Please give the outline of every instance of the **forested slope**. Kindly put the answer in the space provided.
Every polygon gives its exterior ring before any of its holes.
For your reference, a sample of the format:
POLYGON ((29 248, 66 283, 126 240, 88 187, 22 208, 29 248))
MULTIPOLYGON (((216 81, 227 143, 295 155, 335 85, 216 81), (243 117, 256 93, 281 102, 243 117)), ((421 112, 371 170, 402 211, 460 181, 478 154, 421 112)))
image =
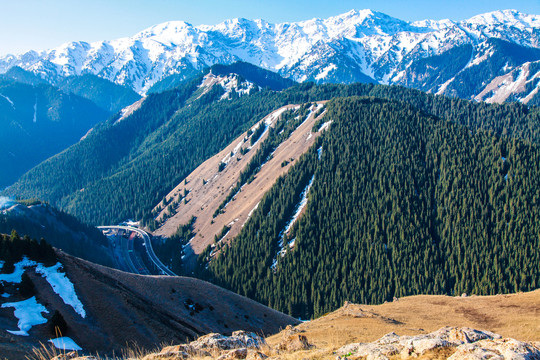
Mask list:
POLYGON ((0 77, 0 166, 2 170, 0 174, 0 188, 4 188, 14 182, 24 173, 44 160, 78 141, 95 124, 106 119, 110 114, 90 101, 73 94, 66 94, 56 88, 46 84, 29 85, 0 77))
POLYGON ((171 190, 201 163, 224 148, 233 139, 270 112, 282 106, 331 99, 335 97, 358 95, 400 100, 426 112, 468 126, 473 130, 480 129, 491 130, 504 136, 519 137, 536 143, 540 141, 539 110, 516 104, 491 105, 431 95, 402 87, 365 84, 341 85, 327 85, 301 84, 282 91, 261 90, 242 96, 231 96, 228 101, 221 99, 224 89, 216 85, 209 92, 200 88, 202 76, 175 89, 162 93, 149 95, 133 114, 119 122, 114 119, 95 128, 84 140, 26 173, 16 184, 4 191, 6 195, 28 198, 35 197, 45 200, 89 223, 97 224, 112 223, 128 219, 151 219, 150 211, 171 190))
POLYGON ((71 255, 102 265, 113 267, 114 263, 112 256, 109 252, 107 238, 97 229, 82 223, 74 217, 56 209, 49 205, 38 201, 22 201, 0 210, 0 233, 9 233, 15 231, 22 236, 27 236, 37 239, 45 238, 53 246, 71 255))
MULTIPOLYGON (((498 135, 512 133, 536 140, 537 131, 523 126, 528 109, 522 107, 490 106, 424 96, 431 104, 422 101, 422 94, 416 102, 454 121, 436 117, 405 103, 374 98, 348 98, 329 101, 326 120, 333 120, 331 127, 305 156, 269 191, 232 245, 210 261, 208 277, 217 283, 275 308, 303 318, 319 315, 341 306, 345 300, 361 303, 378 303, 409 294, 493 294, 538 288, 540 252, 540 213, 537 206, 540 196, 540 150, 536 144, 513 137, 498 135), (309 195, 304 213, 287 233, 286 229, 305 192, 309 195), (491 123, 498 132, 482 130, 491 123), (476 126, 468 127, 456 123, 457 119, 476 126)), ((396 88, 378 88, 388 96, 396 88)))
POLYGON ((224 90, 219 84, 209 89, 199 87, 204 76, 200 76, 181 87, 162 93, 149 95, 135 112, 124 119, 114 118, 97 126, 85 139, 26 173, 17 183, 5 191, 8 196, 37 197, 48 201, 89 223, 98 224, 114 223, 129 218, 142 219, 162 198, 170 190, 197 166, 220 150, 236 137, 274 109, 288 102, 279 92, 268 90, 256 91, 254 95, 240 97, 237 93, 228 100, 221 100, 224 90))

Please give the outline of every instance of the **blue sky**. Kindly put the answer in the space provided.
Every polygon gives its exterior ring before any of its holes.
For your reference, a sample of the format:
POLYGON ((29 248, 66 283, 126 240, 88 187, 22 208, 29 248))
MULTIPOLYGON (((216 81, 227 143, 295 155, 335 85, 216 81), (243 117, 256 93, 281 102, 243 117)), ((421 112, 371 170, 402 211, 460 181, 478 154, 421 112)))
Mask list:
POLYGON ((370 8, 404 20, 438 19, 447 18, 455 20, 465 19, 477 14, 494 10, 511 8, 530 14, 540 14, 540 0, 439 0, 339 0, 333 1, 323 0, 130 0, 0 0, 0 55, 11 53, 19 53, 32 49, 41 50, 54 47, 69 41, 80 40, 86 41, 111 40, 119 37, 130 36, 152 25, 171 20, 184 20, 194 25, 205 24, 215 24, 229 18, 242 17, 250 19, 261 18, 271 22, 287 22, 307 20, 315 17, 324 18, 340 14, 350 10, 370 8))

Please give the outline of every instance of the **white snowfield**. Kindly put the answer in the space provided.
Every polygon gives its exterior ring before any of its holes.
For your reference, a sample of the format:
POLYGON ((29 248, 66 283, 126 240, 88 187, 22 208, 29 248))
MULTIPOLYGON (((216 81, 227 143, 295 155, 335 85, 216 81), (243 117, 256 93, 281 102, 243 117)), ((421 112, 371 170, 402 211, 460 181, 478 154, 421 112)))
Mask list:
MULTIPOLYGON (((23 259, 15 264, 13 273, 9 274, 0 274, 0 282, 18 284, 22 282, 22 276, 27 268, 34 267, 36 273, 44 276, 53 289, 55 293, 59 295, 65 303, 73 308, 83 319, 87 316, 82 303, 77 296, 73 284, 62 271, 62 264, 58 262, 55 266, 48 267, 24 257, 23 259)), ((28 332, 32 326, 45 323, 48 321, 40 314, 49 312, 43 305, 38 303, 35 297, 23 301, 6 303, 2 304, 2 308, 14 307, 14 316, 19 319, 18 323, 19 331, 6 330, 15 335, 28 336, 28 332)), ((0 261, 0 269, 5 264, 0 261)), ((8 297, 11 295, 2 294, 2 297, 8 297)))
POLYGON ((43 275, 51 286, 56 294, 57 294, 61 297, 65 304, 69 305, 83 318, 87 317, 82 303, 77 296, 73 285, 64 272, 60 272, 63 266, 61 263, 58 263, 51 267, 45 267, 39 263, 35 269, 36 273, 43 275))
MULTIPOLYGON (((21 283, 21 279, 24 272, 25 272, 25 268, 33 266, 36 266, 36 262, 32 261, 27 258, 25 257, 20 261, 14 265, 15 268, 12 274, 0 274, 0 281, 18 284, 21 283)), ((3 266, 5 264, 2 264, 2 268, 3 266)))
POLYGON ((319 81, 336 81, 333 77, 341 71, 346 71, 350 64, 364 75, 382 83, 389 83, 398 79, 402 70, 408 66, 413 59, 436 55, 456 46, 479 43, 493 37, 524 46, 537 48, 540 43, 540 16, 524 14, 514 10, 503 10, 479 15, 463 21, 441 20, 430 20, 407 22, 376 11, 366 10, 352 10, 343 14, 325 19, 316 18, 300 22, 275 24, 262 20, 233 19, 214 25, 195 26, 182 21, 172 21, 153 26, 131 37, 90 43, 79 41, 64 44, 54 49, 39 52, 33 51, 18 55, 8 55, 0 58, 0 74, 15 65, 49 78, 89 73, 97 75, 119 84, 126 85, 143 94, 156 82, 165 77, 183 71, 199 70, 217 63, 228 64, 241 60, 271 70, 298 81, 314 80, 319 81))
POLYGON ((28 336, 28 332, 32 326, 46 323, 48 321, 42 315, 42 313, 48 313, 48 310, 43 305, 38 303, 35 297, 32 297, 24 301, 7 303, 2 304, 2 308, 14 307, 14 316, 19 319, 18 322, 19 331, 6 330, 13 335, 28 336))
POLYGON ((60 338, 50 339, 49 342, 52 343, 57 349, 64 350, 75 351, 79 351, 83 350, 74 340, 69 337, 58 337, 60 338))

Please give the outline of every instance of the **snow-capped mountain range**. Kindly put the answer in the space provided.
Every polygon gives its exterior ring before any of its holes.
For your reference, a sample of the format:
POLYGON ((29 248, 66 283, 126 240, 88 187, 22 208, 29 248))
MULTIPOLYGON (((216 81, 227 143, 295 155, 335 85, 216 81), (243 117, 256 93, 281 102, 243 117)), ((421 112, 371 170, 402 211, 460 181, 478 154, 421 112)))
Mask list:
POLYGON ((358 81, 405 85, 432 92, 482 100, 503 101, 509 98, 520 101, 531 101, 537 94, 530 94, 536 87, 540 74, 530 72, 532 63, 540 61, 540 16, 524 14, 514 10, 504 10, 479 15, 463 21, 441 20, 406 22, 372 10, 353 10, 344 14, 326 19, 315 19, 293 23, 272 24, 263 20, 232 19, 213 26, 205 25, 193 26, 186 22, 176 21, 156 25, 128 38, 90 43, 82 42, 71 42, 54 49, 39 52, 31 51, 21 55, 10 55, 0 58, 0 72, 5 72, 15 65, 36 73, 53 84, 60 77, 90 73, 130 87, 143 95, 156 81, 173 74, 187 75, 216 63, 229 64, 241 60, 275 72, 300 82, 304 81, 349 83, 358 81), (519 78, 520 84, 512 86, 519 78), (524 89, 529 93, 518 93, 524 89))

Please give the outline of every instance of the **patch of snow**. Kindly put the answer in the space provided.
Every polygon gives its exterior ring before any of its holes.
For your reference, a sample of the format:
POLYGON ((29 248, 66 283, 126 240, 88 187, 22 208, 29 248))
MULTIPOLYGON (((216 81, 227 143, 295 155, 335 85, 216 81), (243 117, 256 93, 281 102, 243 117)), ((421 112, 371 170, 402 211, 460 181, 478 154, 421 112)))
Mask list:
POLYGON ((0 96, 4 98, 9 102, 13 109, 15 109, 15 107, 13 101, 8 97, 6 95, 0 94, 0 96))
POLYGON ((249 81, 239 82, 238 76, 232 75, 224 77, 219 77, 220 81, 218 83, 221 85, 225 92, 221 97, 220 100, 224 100, 231 99, 231 94, 234 90, 240 96, 248 95, 251 90, 257 86, 249 81))
POLYGON ((219 238, 217 242, 219 243, 220 242, 225 239, 225 237, 229 234, 230 230, 230 227, 229 230, 220 238, 219 238))
POLYGON ((232 201, 236 200, 236 196, 242 191, 245 185, 245 184, 240 187, 240 188, 231 198, 223 207, 223 209, 227 209, 226 208, 232 201))
POLYGON ((92 128, 88 130, 87 133, 79 140, 81 141, 85 140, 88 136, 94 129, 95 128, 92 128))
POLYGON ((6 330, 13 335, 28 336, 28 332, 32 326, 43 324, 48 321, 42 315, 42 313, 48 313, 48 310, 42 305, 38 303, 35 297, 32 297, 24 301, 7 303, 2 304, 2 308, 14 307, 14 316, 19 319, 18 322, 19 331, 6 330))
POLYGON ((310 109, 310 111, 300 126, 304 123, 316 112, 323 107, 324 107, 324 104, 317 104, 316 106, 312 106, 310 109))
POLYGON ((50 339, 49 342, 51 343, 58 349, 62 350, 77 351, 82 351, 83 349, 78 345, 77 345, 75 341, 69 337, 58 337, 60 338, 50 339))
POLYGON ((33 118, 33 122, 36 123, 37 121, 37 97, 33 108, 34 110, 33 118))
POLYGON ((59 272, 63 265, 60 262, 55 265, 50 267, 45 267, 41 264, 38 264, 35 271, 39 274, 44 275, 56 294, 57 294, 61 297, 65 304, 69 305, 83 318, 87 317, 83 305, 77 296, 73 285, 67 277, 65 273, 59 272))
POLYGON ((455 77, 453 77, 451 78, 441 85, 440 86, 436 94, 436 95, 440 95, 444 94, 444 93, 451 82, 452 83, 455 79, 455 77))
POLYGON ((315 77, 316 80, 321 80, 327 78, 327 77, 330 72, 330 71, 338 69, 336 68, 338 67, 334 64, 332 63, 327 66, 318 74, 315 77))
MULTIPOLYGON (((512 95, 516 95, 518 94, 523 95, 529 82, 534 80, 537 76, 537 75, 530 76, 530 63, 526 63, 506 74, 494 78, 475 98, 475 100, 479 101, 483 100, 489 103, 501 103, 507 100, 512 95)), ((518 99, 523 103, 527 102, 527 96, 524 98, 518 99)), ((534 87, 536 88, 531 92, 538 91, 538 87, 534 87)))
POLYGON ((320 127, 319 132, 321 132, 325 130, 330 126, 333 121, 334 120, 330 120, 326 122, 320 127))
POLYGON ((140 221, 134 221, 131 219, 129 219, 118 225, 123 226, 127 226, 139 228, 140 226, 140 221))
POLYGON ((19 283, 21 283, 22 276, 24 272, 26 267, 35 266, 37 262, 30 260, 26 257, 24 257, 22 261, 17 262, 14 266, 15 268, 12 274, 0 274, 0 281, 18 284, 19 283))
MULTIPOLYGON (((253 144, 248 146, 247 149, 250 150, 257 145, 266 134, 268 131, 270 127, 270 125, 266 124, 266 121, 264 124, 259 126, 265 126, 265 128, 264 130, 257 140, 253 144)), ((261 125, 261 121, 260 121, 250 130, 254 131, 257 128, 260 123, 261 125)), ((250 135, 253 136, 253 135, 254 134, 250 135)))
POLYGON ((476 57, 473 61, 469 63, 466 67, 471 67, 479 64, 485 61, 490 57, 494 55, 494 51, 492 50, 488 52, 487 52, 480 56, 476 57))
POLYGON ((1 295, 3 298, 9 298, 11 295, 12 294, 4 293, 1 295))
POLYGON ((322 146, 317 149, 318 156, 318 160, 322 159, 321 158, 322 152, 323 149, 322 146))
POLYGON ((301 198, 301 200, 298 205, 297 204, 296 210, 293 216, 285 228, 284 235, 289 233, 290 230, 300 215, 302 211, 307 204, 308 198, 308 193, 313 183, 314 179, 314 175, 313 175, 308 184, 302 193, 301 198))
POLYGON ((242 226, 242 228, 243 228, 254 212, 258 207, 260 203, 260 200, 248 214, 244 223, 242 226))
MULTIPOLYGON (((286 107, 281 108, 273 112, 268 116, 264 119, 264 121, 267 126, 271 126, 284 112, 289 111, 294 111, 298 110, 301 106, 295 106, 290 108, 286 107)), ((252 130, 254 129, 253 127, 252 130)))
POLYGON ((228 164, 232 158, 234 158, 238 152, 241 148, 244 143, 244 141, 240 141, 235 147, 232 151, 232 155, 231 157, 231 153, 228 153, 222 160, 223 163, 228 164))
POLYGON ((120 119, 116 120, 114 124, 117 124, 131 115, 141 107, 145 99, 145 97, 144 97, 132 104, 124 108, 120 111, 120 119))

